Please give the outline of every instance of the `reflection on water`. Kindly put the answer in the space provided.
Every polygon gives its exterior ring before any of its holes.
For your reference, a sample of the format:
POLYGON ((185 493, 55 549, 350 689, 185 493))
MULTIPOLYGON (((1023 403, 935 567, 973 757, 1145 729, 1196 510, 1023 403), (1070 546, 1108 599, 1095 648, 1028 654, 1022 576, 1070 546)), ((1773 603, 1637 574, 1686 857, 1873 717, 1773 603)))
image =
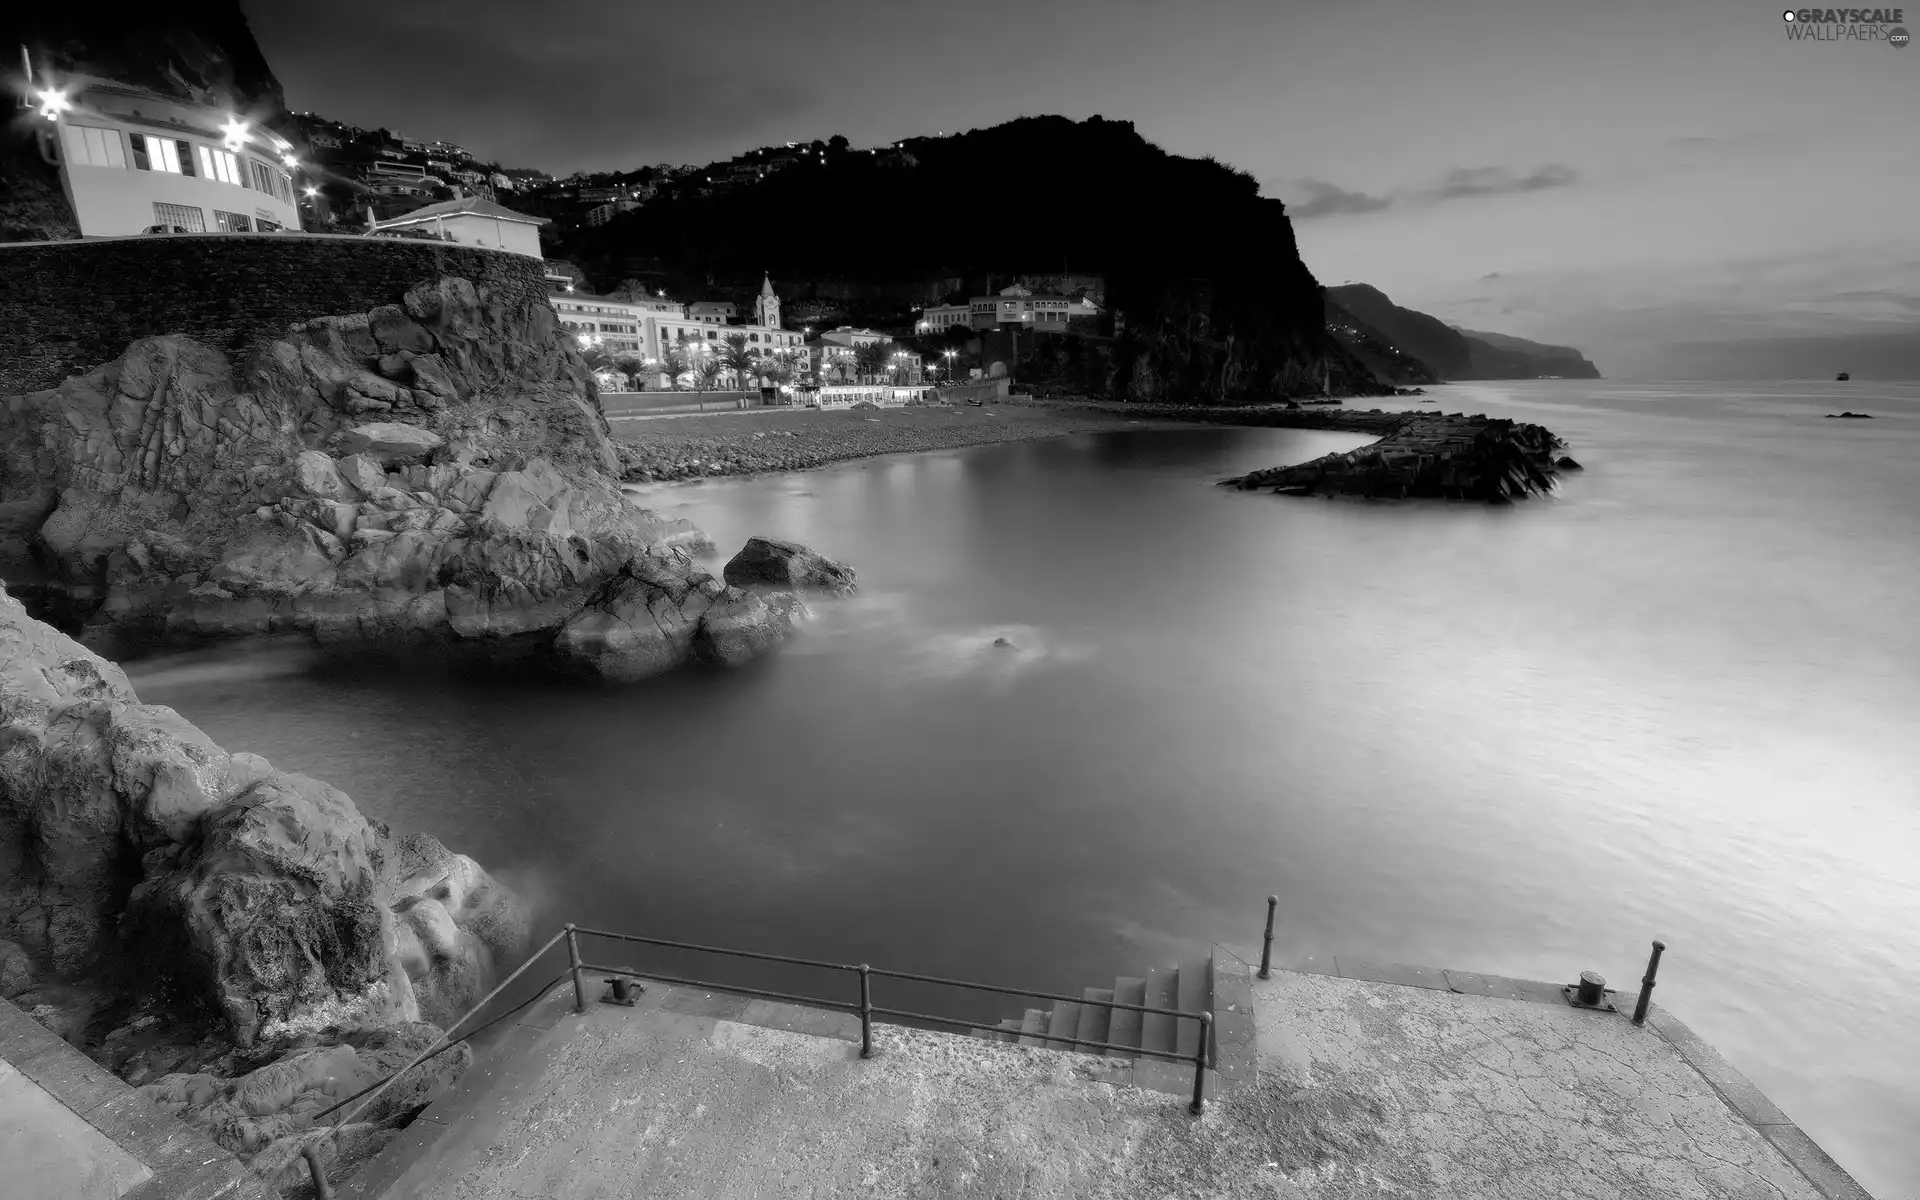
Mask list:
MULTIPOLYGON (((1326 951, 1559 980, 1593 968, 1631 989, 1654 936, 1669 941, 1660 999, 1713 1041, 1873 1190, 1890 1196, 1920 1188, 1908 1136, 1920 1123, 1913 931, 1920 916, 1920 805, 1912 731, 1920 722, 1911 597, 1920 593, 1920 500, 1910 470, 1920 439, 1920 391, 1887 385, 1781 387, 1735 394, 1567 381, 1447 391, 1438 406, 1546 421, 1589 468, 1552 497, 1506 509, 1292 500, 1211 488, 1213 479, 1362 443, 1351 435, 1260 430, 1132 431, 858 463, 798 476, 649 486, 647 503, 695 520, 729 551, 754 532, 803 541, 859 569, 862 595, 815 605, 819 617, 782 656, 737 672, 688 671, 627 691, 270 657, 261 668, 172 660, 133 673, 144 698, 177 706, 223 744, 329 780, 397 829, 430 829, 536 899, 544 926, 561 921, 1071 991, 1224 943, 1256 947, 1267 893, 1281 896, 1280 952, 1326 951), (1818 417, 1842 406, 1876 413, 1872 431, 1818 417)), ((817 991, 845 983, 793 978, 775 984, 817 991)))

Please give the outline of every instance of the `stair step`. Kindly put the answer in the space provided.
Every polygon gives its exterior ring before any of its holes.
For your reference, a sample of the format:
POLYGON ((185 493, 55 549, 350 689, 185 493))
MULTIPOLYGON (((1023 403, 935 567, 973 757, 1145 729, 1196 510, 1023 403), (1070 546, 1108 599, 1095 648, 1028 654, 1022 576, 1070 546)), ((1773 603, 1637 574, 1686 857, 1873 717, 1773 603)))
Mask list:
MULTIPOLYGON (((1142 1049, 1172 1051, 1176 1049, 1175 1019, 1164 1014, 1148 1013, 1143 1016, 1140 1045, 1142 1049)), ((1177 1002, 1178 967, 1149 971, 1146 982, 1144 1003, 1152 1007, 1171 1008, 1177 1002)))
MULTIPOLYGON (((1086 988, 1084 992, 1079 1022, 1075 1036, 1084 1041, 1104 1042, 1109 1041, 1112 1011, 1099 1002, 1113 1000, 1113 989, 1086 988)), ((1082 1050, 1087 1053, 1104 1054, 1110 1052, 1083 1046, 1082 1050)))
MULTIPOLYGON (((1181 1012, 1211 1012, 1211 964, 1206 959, 1194 959, 1182 963, 1179 969, 1176 1006, 1181 1012)), ((1196 1020, 1176 1020, 1176 1048, 1183 1058, 1191 1060, 1199 1047, 1200 1025, 1196 1020)))
MULTIPOLYGON (((1080 1005, 1075 1002, 1060 1001, 1056 1003, 1051 1011, 1047 1032, 1052 1039, 1075 1037, 1080 1015, 1080 1005)), ((1070 1042, 1055 1040, 1048 1043, 1050 1047, 1061 1050, 1072 1051, 1079 1049, 1070 1042)))
POLYGON ((1038 1047, 1044 1045, 1044 1039, 1040 1035, 1044 1033, 1048 1020, 1048 1011, 1036 1008, 1027 1010, 1020 1026, 1021 1035, 1018 1040, 1020 1045, 1038 1047))
MULTIPOLYGON (((1136 1049, 1141 1044, 1142 1014, 1134 1010, 1118 1009, 1113 1011, 1109 1040, 1116 1045, 1136 1049)), ((1125 1004, 1144 1004, 1145 987, 1143 979, 1131 977, 1118 977, 1115 982, 1114 1001, 1125 1004)))

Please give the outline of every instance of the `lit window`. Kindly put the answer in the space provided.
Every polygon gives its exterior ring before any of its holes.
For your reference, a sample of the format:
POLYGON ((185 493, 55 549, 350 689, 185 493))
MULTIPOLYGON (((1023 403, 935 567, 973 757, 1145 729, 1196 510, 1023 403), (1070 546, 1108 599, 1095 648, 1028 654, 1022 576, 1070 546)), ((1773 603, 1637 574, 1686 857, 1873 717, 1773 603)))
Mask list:
POLYGON ((252 232, 252 223, 251 218, 245 215, 214 210, 214 215, 217 228, 222 232, 235 233, 252 232))
POLYGON ((62 128, 64 150, 68 164, 121 168, 127 165, 119 131, 105 128, 68 125, 62 128))
POLYGON ((190 158, 182 159, 181 148, 187 143, 141 134, 131 134, 130 138, 134 153, 134 166, 139 169, 178 174, 192 174, 190 158))
POLYGON ((235 185, 244 186, 236 156, 229 152, 202 145, 195 147, 201 176, 235 185))

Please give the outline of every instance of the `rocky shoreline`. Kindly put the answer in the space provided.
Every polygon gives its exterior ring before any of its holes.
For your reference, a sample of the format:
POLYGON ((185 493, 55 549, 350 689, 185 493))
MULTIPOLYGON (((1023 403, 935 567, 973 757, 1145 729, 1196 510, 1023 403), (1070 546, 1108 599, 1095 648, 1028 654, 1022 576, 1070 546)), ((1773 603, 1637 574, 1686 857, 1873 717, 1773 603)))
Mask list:
POLYGON ((528 918, 521 901, 474 862, 421 833, 398 837, 325 782, 280 771, 255 754, 228 753, 169 708, 142 704, 119 668, 26 613, 17 600, 0 593, 0 924, 0 993, 139 1090, 148 1102, 200 1128, 277 1187, 295 1187, 305 1175, 300 1152, 311 1145, 331 1169, 370 1155, 472 1061, 465 1045, 406 1078, 357 1121, 336 1131, 314 1125, 311 1117, 410 1061, 525 952, 528 918))
POLYGON ((931 451, 1061 436, 1081 432, 1136 427, 1141 418, 1110 410, 1024 400, 981 407, 943 406, 822 411, 801 409, 654 418, 619 422, 613 434, 624 478, 630 482, 652 482, 805 470, 875 455, 931 451))

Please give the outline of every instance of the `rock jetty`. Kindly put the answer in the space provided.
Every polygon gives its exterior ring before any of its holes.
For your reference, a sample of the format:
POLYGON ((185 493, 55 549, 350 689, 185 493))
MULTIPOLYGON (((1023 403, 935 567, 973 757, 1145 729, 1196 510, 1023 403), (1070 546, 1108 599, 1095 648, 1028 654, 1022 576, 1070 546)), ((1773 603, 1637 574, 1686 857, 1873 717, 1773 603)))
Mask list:
MULTIPOLYGON (((459 277, 415 285, 397 305, 296 323, 284 335, 232 353, 177 334, 139 339, 114 360, 45 391, 0 399, 0 571, 93 647, 119 657, 159 648, 256 635, 301 633, 322 646, 436 646, 523 657, 551 650, 557 633, 637 557, 663 546, 705 547, 699 530, 642 508, 620 486, 621 465, 580 352, 541 299, 498 295, 459 277)), ((732 611, 726 621, 759 645, 778 639, 777 604, 732 611)))
MULTIPOLYGON (((1379 427, 1383 435, 1379 441, 1351 452, 1330 454, 1306 463, 1259 471, 1222 481, 1220 485, 1246 490, 1266 488, 1280 494, 1350 495, 1371 498, 1456 498, 1502 503, 1552 490, 1564 442, 1542 426, 1503 419, 1457 414, 1382 414, 1342 413, 1343 418, 1391 418, 1378 421, 1328 423, 1341 428, 1379 427)), ((1290 420, 1258 420, 1255 424, 1296 424, 1290 420)))
POLYGON ((228 753, 169 708, 141 703, 122 671, 0 594, 0 922, 0 976, 9 999, 277 1182, 298 1180, 300 1147, 323 1136, 325 1159, 369 1153, 391 1135, 391 1123, 450 1083, 471 1059, 465 1047, 441 1056, 363 1120, 334 1135, 312 1129, 311 1116, 406 1063, 525 953, 529 931, 522 903, 478 865, 423 833, 397 837, 324 782, 281 771, 254 754, 228 753))

